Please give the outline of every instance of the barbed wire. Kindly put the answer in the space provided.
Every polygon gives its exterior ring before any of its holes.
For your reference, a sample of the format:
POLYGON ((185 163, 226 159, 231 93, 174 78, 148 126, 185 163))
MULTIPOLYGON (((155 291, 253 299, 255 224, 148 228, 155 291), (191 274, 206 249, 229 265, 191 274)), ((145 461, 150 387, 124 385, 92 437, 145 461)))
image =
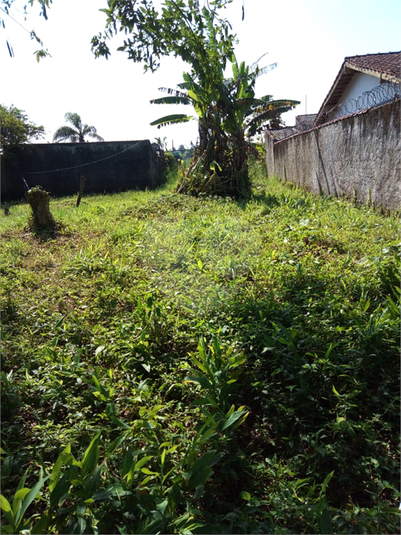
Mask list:
POLYGON ((389 82, 384 82, 370 90, 363 93, 358 97, 349 99, 346 101, 338 104, 325 113, 326 116, 329 120, 356 113, 388 102, 400 97, 401 93, 401 85, 389 82))

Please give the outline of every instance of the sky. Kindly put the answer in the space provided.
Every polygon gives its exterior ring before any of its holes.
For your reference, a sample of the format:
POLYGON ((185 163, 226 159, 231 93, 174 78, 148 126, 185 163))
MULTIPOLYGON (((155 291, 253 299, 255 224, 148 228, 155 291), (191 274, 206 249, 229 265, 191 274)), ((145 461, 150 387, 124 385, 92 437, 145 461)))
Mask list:
MULTIPOLYGON (((165 138, 169 149, 197 142, 197 121, 158 129, 149 125, 152 121, 170 113, 192 113, 188 106, 182 107, 150 104, 150 100, 161 96, 160 87, 174 87, 182 81, 182 73, 190 68, 178 59, 166 57, 157 73, 144 73, 143 66, 132 62, 124 53, 116 51, 118 40, 111 42, 112 54, 109 59, 95 59, 90 46, 91 38, 104 29, 106 16, 98 10, 106 6, 106 0, 53 0, 47 21, 40 17, 38 7, 29 9, 28 15, 24 15, 25 0, 15 0, 11 14, 24 28, 0 11, 6 27, 0 29, 0 103, 7 106, 13 105, 25 111, 31 121, 46 128, 46 135, 42 142, 51 142, 56 129, 65 124, 64 115, 68 112, 78 113, 84 123, 95 127, 105 141, 124 141, 165 138), (29 36, 29 30, 35 30, 52 56, 37 63, 34 53, 39 47, 29 36), (13 47, 14 57, 10 57, 6 44, 7 39, 13 47)), ((243 0, 235 0, 225 13, 239 39, 236 49, 237 60, 252 64, 265 54, 259 63, 260 67, 278 62, 278 67, 257 79, 257 96, 270 95, 277 99, 287 98, 301 101, 296 109, 282 116, 288 126, 294 125, 296 115, 316 113, 332 85, 345 57, 372 53, 401 51, 401 0, 245 0, 245 20, 241 20, 243 0)))

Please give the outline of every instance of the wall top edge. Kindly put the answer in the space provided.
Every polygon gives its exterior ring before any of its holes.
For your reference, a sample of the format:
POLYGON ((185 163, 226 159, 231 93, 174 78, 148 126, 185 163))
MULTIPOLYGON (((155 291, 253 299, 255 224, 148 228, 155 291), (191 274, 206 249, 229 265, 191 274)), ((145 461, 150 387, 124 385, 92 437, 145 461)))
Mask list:
POLYGON ((326 123, 319 125, 315 126, 311 129, 296 133, 283 139, 276 141, 272 144, 275 146, 284 142, 290 139, 315 131, 319 130, 323 128, 342 121, 346 119, 352 118, 357 116, 361 116, 374 110, 377 110, 389 106, 393 105, 400 102, 400 97, 390 102, 387 102, 380 105, 357 112, 340 117, 326 123))

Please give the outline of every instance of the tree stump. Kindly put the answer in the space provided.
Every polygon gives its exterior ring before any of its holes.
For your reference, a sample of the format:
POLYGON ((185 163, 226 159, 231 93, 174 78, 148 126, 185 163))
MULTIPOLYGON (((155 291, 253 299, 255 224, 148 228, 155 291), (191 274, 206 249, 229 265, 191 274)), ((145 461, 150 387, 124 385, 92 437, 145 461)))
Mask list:
POLYGON ((49 204, 50 198, 48 192, 47 192, 39 186, 32 188, 25 193, 25 198, 31 207, 33 220, 33 225, 36 230, 54 230, 56 227, 56 222, 50 211, 49 204))

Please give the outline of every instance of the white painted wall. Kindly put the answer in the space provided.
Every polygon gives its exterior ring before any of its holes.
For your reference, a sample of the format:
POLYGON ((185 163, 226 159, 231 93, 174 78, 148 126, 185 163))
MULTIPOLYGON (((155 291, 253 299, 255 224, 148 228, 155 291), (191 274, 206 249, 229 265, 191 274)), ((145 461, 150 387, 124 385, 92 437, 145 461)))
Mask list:
MULTIPOLYGON (((380 84, 380 78, 375 76, 363 73, 356 72, 349 83, 339 101, 339 105, 340 104, 350 99, 356 99, 365 92, 371 90, 376 87, 380 84)), ((343 113, 337 112, 333 118, 337 118, 345 114, 343 113)))

